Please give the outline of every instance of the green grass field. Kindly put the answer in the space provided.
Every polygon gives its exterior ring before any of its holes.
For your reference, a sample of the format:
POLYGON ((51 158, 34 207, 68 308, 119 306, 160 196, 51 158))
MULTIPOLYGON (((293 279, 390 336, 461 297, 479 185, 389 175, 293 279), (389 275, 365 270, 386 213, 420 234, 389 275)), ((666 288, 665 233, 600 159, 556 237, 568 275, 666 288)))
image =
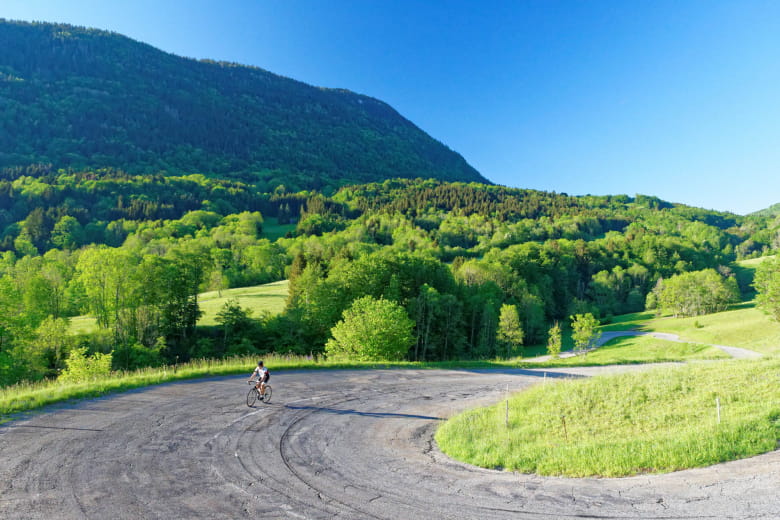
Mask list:
POLYGON ((576 477, 593 476, 617 477, 652 472, 667 472, 747 457, 776 449, 780 431, 780 358, 691 364, 675 368, 666 367, 646 372, 538 385, 509 398, 509 424, 505 423, 506 403, 469 411, 452 418, 441 426, 436 435, 438 446, 451 457, 479 466, 540 474, 576 477), (717 420, 716 397, 720 402, 721 422, 717 420))
MULTIPOLYGON (((288 294, 289 285, 286 280, 256 286, 228 289, 219 291, 214 291, 198 294, 199 307, 203 313, 197 325, 206 326, 212 326, 217 324, 216 319, 218 313, 229 300, 237 300, 241 307, 250 310, 252 318, 259 318, 265 311, 273 315, 283 312, 288 294)), ((78 316, 70 318, 70 334, 88 334, 97 331, 97 324, 95 318, 88 316, 78 316)))
POLYGON ((701 344, 681 343, 663 340, 647 336, 636 336, 616 338, 595 350, 578 356, 563 358, 539 364, 537 366, 551 367, 562 366, 596 366, 622 364, 632 364, 666 362, 676 362, 702 360, 729 359, 728 355, 716 348, 701 344))
POLYGON ((287 280, 256 286, 223 290, 221 294, 216 291, 201 293, 198 298, 198 302, 203 314, 199 320, 198 325, 208 326, 217 324, 216 319, 218 313, 229 300, 237 300, 240 306, 251 311, 251 316, 258 319, 265 311, 273 315, 283 312, 285 306, 289 285, 287 280))

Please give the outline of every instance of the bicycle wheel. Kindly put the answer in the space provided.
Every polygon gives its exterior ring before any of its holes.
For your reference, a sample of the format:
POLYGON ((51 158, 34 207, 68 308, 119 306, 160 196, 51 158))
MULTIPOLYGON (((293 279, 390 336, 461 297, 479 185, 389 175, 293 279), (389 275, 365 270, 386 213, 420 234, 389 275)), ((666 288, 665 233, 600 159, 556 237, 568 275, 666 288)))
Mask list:
POLYGON ((258 398, 259 394, 257 389, 253 386, 249 391, 247 395, 247 406, 252 407, 258 398))
POLYGON ((263 397, 263 402, 266 403, 270 402, 272 394, 272 389, 270 385, 266 385, 264 390, 263 397))

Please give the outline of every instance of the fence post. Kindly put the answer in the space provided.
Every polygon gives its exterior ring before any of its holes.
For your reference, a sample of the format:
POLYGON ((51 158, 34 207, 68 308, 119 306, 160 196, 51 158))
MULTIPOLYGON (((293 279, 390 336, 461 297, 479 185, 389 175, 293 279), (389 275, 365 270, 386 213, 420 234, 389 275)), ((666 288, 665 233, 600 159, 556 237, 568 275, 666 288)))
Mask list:
POLYGON ((721 423, 721 419, 720 404, 719 397, 716 397, 716 405, 717 419, 717 423, 720 424, 721 423))
POLYGON ((505 405, 506 403, 505 410, 505 427, 507 427, 508 429, 509 416, 509 412, 508 391, 508 387, 509 385, 507 383, 506 388, 506 396, 505 405))

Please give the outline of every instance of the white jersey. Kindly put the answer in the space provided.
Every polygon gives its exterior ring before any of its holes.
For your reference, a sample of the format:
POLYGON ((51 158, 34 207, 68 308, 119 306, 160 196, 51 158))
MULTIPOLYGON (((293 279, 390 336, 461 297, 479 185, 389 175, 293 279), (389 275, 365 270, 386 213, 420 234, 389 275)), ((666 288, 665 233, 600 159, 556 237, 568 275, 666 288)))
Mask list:
POLYGON ((258 366, 254 371, 253 374, 253 378, 256 374, 258 380, 262 381, 267 378, 266 377, 268 373, 268 372, 267 368, 258 366))

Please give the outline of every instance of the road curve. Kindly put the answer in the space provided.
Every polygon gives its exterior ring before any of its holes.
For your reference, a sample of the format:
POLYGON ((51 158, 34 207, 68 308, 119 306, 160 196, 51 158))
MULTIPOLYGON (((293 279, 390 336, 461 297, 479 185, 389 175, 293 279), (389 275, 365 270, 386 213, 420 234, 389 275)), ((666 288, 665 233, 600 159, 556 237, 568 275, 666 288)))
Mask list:
POLYGON ((0 426, 0 518, 28 519, 247 518, 260 516, 265 519, 402 519, 705 518, 780 518, 780 452, 695 470, 618 479, 581 479, 551 478, 475 468, 449 459, 436 449, 432 434, 441 420, 463 409, 500 400, 508 387, 511 392, 557 378, 642 368, 634 366, 621 368, 599 367, 552 370, 496 370, 482 371, 388 370, 297 372, 275 373, 272 382, 275 392, 273 402, 248 408, 244 402, 247 386, 242 377, 226 377, 168 384, 48 409, 0 426))

